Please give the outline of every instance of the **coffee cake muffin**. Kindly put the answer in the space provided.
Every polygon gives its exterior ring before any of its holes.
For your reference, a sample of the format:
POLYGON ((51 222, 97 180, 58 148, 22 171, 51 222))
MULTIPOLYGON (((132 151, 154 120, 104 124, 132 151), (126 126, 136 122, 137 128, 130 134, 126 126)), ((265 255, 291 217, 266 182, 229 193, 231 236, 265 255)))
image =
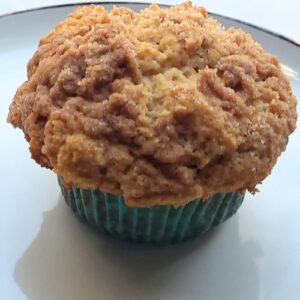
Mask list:
POLYGON ((79 215, 98 227, 124 238, 162 243, 179 241, 209 229, 232 215, 241 203, 245 189, 255 193, 256 187, 271 171, 278 157, 285 149, 296 122, 296 101, 276 57, 264 51, 247 33, 235 28, 224 29, 217 21, 207 15, 206 10, 188 2, 168 8, 151 5, 138 13, 120 6, 107 11, 101 6, 90 5, 78 8, 40 41, 38 49, 27 65, 28 78, 17 91, 10 109, 8 120, 13 126, 22 129, 29 144, 32 158, 42 166, 51 169, 59 176, 61 187, 67 201, 79 215))

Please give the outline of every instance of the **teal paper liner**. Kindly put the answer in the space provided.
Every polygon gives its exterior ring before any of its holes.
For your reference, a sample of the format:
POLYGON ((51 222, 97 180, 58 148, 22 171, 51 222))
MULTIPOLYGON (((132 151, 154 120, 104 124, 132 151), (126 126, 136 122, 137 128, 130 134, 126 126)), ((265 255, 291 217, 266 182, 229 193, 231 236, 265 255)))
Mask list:
POLYGON ((117 196, 99 191, 75 188, 69 190, 64 187, 63 183, 59 179, 59 183, 66 202, 79 217, 98 230, 108 233, 116 238, 138 242, 157 244, 163 245, 177 243, 202 234, 231 217, 235 213, 242 203, 244 197, 244 193, 240 194, 235 192, 215 194, 206 200, 194 200, 185 205, 175 208, 170 205, 159 205, 148 208, 140 208, 128 207, 124 202, 122 196, 117 196))

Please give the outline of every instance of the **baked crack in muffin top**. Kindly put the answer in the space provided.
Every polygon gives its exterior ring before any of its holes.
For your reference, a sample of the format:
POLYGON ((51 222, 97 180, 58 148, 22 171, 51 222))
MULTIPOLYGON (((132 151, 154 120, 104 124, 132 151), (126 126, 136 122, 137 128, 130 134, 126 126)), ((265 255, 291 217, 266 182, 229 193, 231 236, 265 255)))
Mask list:
POLYGON ((156 204, 171 204, 177 206, 197 198, 206 198, 218 192, 239 191, 248 188, 251 192, 269 174, 278 157, 287 145, 289 134, 294 131, 296 120, 296 100, 292 94, 290 85, 283 73, 276 58, 262 49, 247 33, 235 28, 224 29, 217 21, 209 17, 205 9, 187 2, 173 7, 163 9, 154 4, 137 13, 127 8, 114 7, 109 13, 101 6, 92 5, 79 8, 40 41, 38 49, 27 65, 27 79, 17 91, 10 109, 8 120, 14 126, 22 129, 29 144, 32 157, 40 165, 54 170, 63 180, 66 185, 99 190, 123 195, 127 204, 135 206, 152 206, 156 204))

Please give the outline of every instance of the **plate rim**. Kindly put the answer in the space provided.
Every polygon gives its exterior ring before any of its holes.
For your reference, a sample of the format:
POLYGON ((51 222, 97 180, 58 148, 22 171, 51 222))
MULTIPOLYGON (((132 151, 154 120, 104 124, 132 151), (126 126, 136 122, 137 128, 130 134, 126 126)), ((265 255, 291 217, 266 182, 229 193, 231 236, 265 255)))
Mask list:
MULTIPOLYGON (((110 4, 123 5, 128 5, 132 4, 139 5, 151 4, 150 2, 128 1, 100 1, 102 2, 96 1, 89 1, 87 2, 75 3, 73 2, 62 4, 43 6, 16 11, 10 12, 11 13, 0 14, 0 20, 5 18, 12 17, 12 16, 25 14, 42 10, 54 9, 57 8, 72 7, 88 5, 106 5, 110 4)), ((209 16, 219 17, 242 24, 263 32, 270 35, 282 40, 300 49, 300 43, 295 40, 284 35, 263 27, 254 24, 250 22, 245 21, 231 17, 216 13, 208 11, 209 16)), ((169 7, 172 5, 161 3, 155 3, 158 5, 164 7, 169 7)))

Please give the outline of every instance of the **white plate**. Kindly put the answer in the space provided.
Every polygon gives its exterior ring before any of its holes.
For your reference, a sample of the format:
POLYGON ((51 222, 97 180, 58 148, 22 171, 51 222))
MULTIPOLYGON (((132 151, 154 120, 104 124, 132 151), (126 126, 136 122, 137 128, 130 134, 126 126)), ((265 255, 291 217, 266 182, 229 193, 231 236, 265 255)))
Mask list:
MULTIPOLYGON (((253 197, 248 194, 237 215, 205 237, 182 244, 164 248, 150 247, 124 243, 98 235, 92 230, 79 222, 63 202, 54 174, 36 165, 30 158, 27 145, 20 130, 15 130, 5 122, 9 105, 16 89, 25 79, 25 66, 37 46, 38 39, 75 8, 69 5, 12 14, 0 18, 0 124, 1 140, 0 173, 1 205, 0 228, 0 299, 10 300, 27 299, 48 300, 75 299, 165 299, 202 299, 209 300, 228 299, 232 300, 279 299, 295 300, 300 299, 300 187, 299 173, 300 133, 298 129, 291 137, 287 150, 280 158, 272 174, 260 187, 260 192, 253 197)), ((253 26, 220 16, 215 16, 226 26, 241 27, 251 33, 266 49, 279 57, 292 83, 295 95, 300 97, 300 47, 289 40, 253 26)), ((140 4, 130 4, 135 10, 145 6, 140 4)))

